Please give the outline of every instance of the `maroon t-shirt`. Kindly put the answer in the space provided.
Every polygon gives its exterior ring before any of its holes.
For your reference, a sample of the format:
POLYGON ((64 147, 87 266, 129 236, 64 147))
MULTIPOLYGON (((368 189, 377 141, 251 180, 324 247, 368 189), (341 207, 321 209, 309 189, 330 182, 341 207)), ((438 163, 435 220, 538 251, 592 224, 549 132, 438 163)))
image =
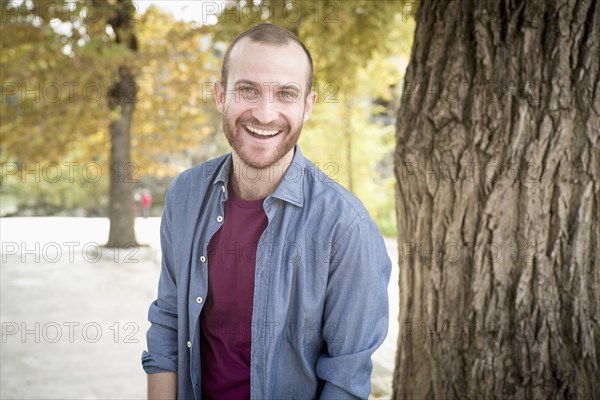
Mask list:
POLYGON ((207 249, 208 263, 208 292, 201 315, 201 377, 203 397, 216 400, 223 399, 250 399, 250 378, 251 332, 256 256, 259 239, 266 228, 268 221, 263 209, 263 199, 250 201, 237 197, 229 184, 223 224, 210 241, 207 249))

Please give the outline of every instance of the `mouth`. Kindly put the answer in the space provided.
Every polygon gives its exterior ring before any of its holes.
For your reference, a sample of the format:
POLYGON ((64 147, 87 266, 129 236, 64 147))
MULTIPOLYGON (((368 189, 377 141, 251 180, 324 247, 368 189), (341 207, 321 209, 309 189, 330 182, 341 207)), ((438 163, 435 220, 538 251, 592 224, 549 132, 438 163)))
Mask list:
POLYGON ((263 140, 269 139, 277 136, 283 131, 279 130, 271 130, 263 129, 250 125, 242 125, 245 131, 250 135, 255 138, 263 140))

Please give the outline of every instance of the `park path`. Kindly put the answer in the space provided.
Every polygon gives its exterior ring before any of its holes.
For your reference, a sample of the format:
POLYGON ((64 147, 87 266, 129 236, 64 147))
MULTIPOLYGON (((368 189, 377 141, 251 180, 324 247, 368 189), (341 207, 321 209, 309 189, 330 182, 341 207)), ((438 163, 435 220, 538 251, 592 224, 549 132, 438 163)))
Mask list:
MULTIPOLYGON (((34 218, 0 218, 1 257, 0 278, 0 318, 2 326, 2 340, 0 344, 0 399, 144 399, 146 389, 146 377, 141 367, 140 356, 146 346, 145 333, 149 325, 146 317, 149 303, 155 298, 160 267, 159 218, 136 219, 137 240, 149 246, 139 249, 122 250, 115 253, 99 247, 107 238, 108 220, 103 218, 38 217, 34 218)), ((396 244, 394 239, 385 239, 394 267, 388 292, 390 296, 390 330, 387 339, 374 356, 373 397, 389 397, 398 329, 398 277, 396 244)))

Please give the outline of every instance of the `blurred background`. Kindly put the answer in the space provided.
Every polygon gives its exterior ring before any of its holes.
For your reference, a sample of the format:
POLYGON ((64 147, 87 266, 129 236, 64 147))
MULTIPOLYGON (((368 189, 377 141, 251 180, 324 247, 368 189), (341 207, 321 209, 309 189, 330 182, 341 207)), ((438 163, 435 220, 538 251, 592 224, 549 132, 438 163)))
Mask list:
MULTIPOLYGON (((231 40, 241 31, 263 20, 290 28, 307 44, 315 61, 314 91, 318 94, 318 104, 299 141, 303 150, 323 171, 360 196, 386 236, 395 234, 393 158, 395 122, 404 70, 407 66, 414 28, 414 6, 392 1, 297 2, 131 1, 98 1, 2 1, 2 112, 0 161, 2 165, 2 215, 53 215, 110 216, 110 180, 130 183, 137 200, 146 189, 153 199, 149 215, 160 216, 167 187, 176 173, 228 151, 212 95, 212 84, 220 78, 221 59, 231 40), (111 146, 122 148, 129 142, 131 147, 130 155, 111 159, 111 146), (111 125, 124 122, 130 126, 129 132, 111 131, 111 125), (125 68, 129 77, 121 76, 125 68)), ((136 200, 136 211, 142 212, 141 203, 136 200)))
MULTIPOLYGON (((2 0, 0 77, 2 82, 0 166, 0 226, 2 233, 2 305, 1 398, 144 398, 145 378, 139 359, 145 344, 147 307, 156 295, 160 258, 158 229, 167 187, 178 172, 229 151, 213 99, 213 83, 220 79, 221 62, 228 45, 237 34, 260 22, 272 22, 290 29, 305 42, 314 57, 314 90, 318 96, 313 116, 304 127, 300 141, 301 150, 328 175, 356 194, 364 203, 386 237, 392 261, 397 261, 393 158, 395 149, 395 118, 412 43, 415 4, 390 1, 210 1, 90 0, 82 1, 2 0)), ((389 289, 392 302, 390 335, 375 358, 372 397, 390 396, 397 334, 398 272, 396 265, 389 289)))

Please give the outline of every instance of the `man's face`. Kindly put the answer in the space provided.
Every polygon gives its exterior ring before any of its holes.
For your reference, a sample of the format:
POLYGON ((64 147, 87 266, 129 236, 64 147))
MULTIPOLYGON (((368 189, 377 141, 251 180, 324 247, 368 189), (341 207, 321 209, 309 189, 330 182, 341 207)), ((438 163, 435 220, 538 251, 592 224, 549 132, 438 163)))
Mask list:
POLYGON ((215 84, 215 96, 218 109, 223 115, 223 127, 225 135, 234 152, 245 164, 254 168, 267 168, 276 163, 291 152, 299 137, 304 123, 310 116, 316 97, 315 92, 305 96, 304 90, 307 84, 309 66, 307 58, 302 48, 297 43, 289 43, 285 46, 275 46, 253 42, 246 37, 236 44, 230 55, 227 89, 219 83, 215 84))

